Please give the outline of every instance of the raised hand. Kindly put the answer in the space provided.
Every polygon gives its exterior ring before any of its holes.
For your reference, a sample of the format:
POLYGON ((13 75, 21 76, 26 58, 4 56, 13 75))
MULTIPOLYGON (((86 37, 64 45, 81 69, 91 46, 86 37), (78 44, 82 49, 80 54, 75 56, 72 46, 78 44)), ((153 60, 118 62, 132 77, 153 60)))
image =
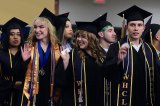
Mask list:
POLYGON ((23 49, 21 46, 21 53, 23 61, 25 61, 29 59, 31 55, 31 45, 29 43, 25 43, 23 49))
POLYGON ((127 55, 127 50, 129 49, 129 45, 126 43, 122 45, 119 50, 118 57, 118 64, 124 60, 124 59, 127 55))
POLYGON ((60 45, 61 57, 63 59, 64 69, 65 71, 69 63, 70 56, 69 55, 69 51, 67 49, 69 48, 65 48, 65 49, 61 46, 60 45))

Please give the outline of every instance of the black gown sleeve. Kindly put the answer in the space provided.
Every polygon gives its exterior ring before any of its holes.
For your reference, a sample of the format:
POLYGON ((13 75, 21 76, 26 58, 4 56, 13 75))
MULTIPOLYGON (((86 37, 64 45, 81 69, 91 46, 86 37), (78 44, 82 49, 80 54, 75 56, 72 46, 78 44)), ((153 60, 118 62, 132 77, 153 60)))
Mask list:
POLYGON ((64 84, 64 73, 65 75, 64 71, 64 67, 62 58, 60 56, 60 58, 56 66, 54 77, 54 82, 55 86, 60 87, 62 87, 64 84))
POLYGON ((104 62, 103 67, 104 73, 106 78, 111 81, 115 81, 115 80, 119 82, 120 81, 121 81, 122 76, 123 72, 122 69, 123 71, 122 67, 122 63, 118 64, 117 65, 118 59, 119 46, 118 43, 114 43, 116 44, 112 44, 109 48, 108 52, 107 53, 106 60, 104 62))
POLYGON ((154 64, 154 87, 155 101, 155 106, 160 106, 160 60, 158 59, 156 58, 158 58, 157 55, 156 51, 152 48, 154 55, 154 61, 155 59, 154 64))

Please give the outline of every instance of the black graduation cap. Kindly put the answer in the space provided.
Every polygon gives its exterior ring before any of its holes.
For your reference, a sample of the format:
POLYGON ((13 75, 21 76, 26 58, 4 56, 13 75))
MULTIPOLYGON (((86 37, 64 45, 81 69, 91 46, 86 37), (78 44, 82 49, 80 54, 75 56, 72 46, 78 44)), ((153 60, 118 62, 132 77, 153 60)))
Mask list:
POLYGON ((97 20, 92 21, 96 23, 97 29, 98 32, 102 30, 104 27, 109 26, 114 26, 109 22, 107 20, 107 13, 104 14, 96 19, 97 20))
POLYGON ((48 19, 49 19, 49 20, 55 27, 56 23, 56 20, 57 22, 56 17, 51 11, 46 8, 45 7, 39 16, 40 17, 44 17, 48 19))
POLYGON ((152 42, 151 39, 155 37, 156 34, 160 28, 160 25, 158 24, 151 24, 144 30, 143 35, 143 39, 147 42, 152 42), (150 38, 150 30, 152 33, 152 38, 150 38))
POLYGON ((22 35, 24 35, 23 30, 23 29, 29 24, 15 17, 12 18, 3 25, 2 28, 1 40, 2 42, 3 48, 7 49, 9 44, 8 40, 9 38, 9 33, 10 29, 20 29, 21 33, 21 37, 22 39, 21 40, 21 44, 23 44, 23 36, 22 35))
POLYGON ((66 21, 70 19, 68 19, 69 12, 61 14, 57 16, 56 17, 56 21, 57 19, 56 23, 55 28, 56 26, 57 33, 58 34, 56 34, 60 41, 62 41, 63 37, 64 29, 65 29, 66 21))
POLYGON ((93 21, 94 22, 106 21, 107 19, 107 12, 105 13, 93 21))
POLYGON ((15 25, 19 25, 22 29, 23 28, 29 24, 15 17, 14 17, 12 18, 2 26, 2 33, 6 33, 9 26, 15 25))
POLYGON ((142 20, 142 21, 149 16, 153 14, 135 5, 133 5, 133 6, 129 8, 118 14, 119 16, 123 17, 124 14, 124 18, 127 19, 127 24, 129 21, 133 21, 142 20))
POLYGON ((77 28, 78 30, 82 30, 93 33, 96 35, 97 35, 97 28, 94 22, 76 22, 77 28))
POLYGON ((145 28, 149 26, 150 25, 152 20, 152 15, 147 22, 146 21, 145 28))
POLYGON ((20 27, 22 31, 24 27, 25 29, 25 25, 26 26, 29 24, 15 17, 12 18, 3 25, 0 26, 0 28, 2 32, 1 36, 1 40, 3 43, 6 39, 8 35, 8 29, 11 28, 20 27))
POLYGON ((65 27, 66 21, 70 19, 68 19, 69 12, 61 14, 55 17, 57 18, 56 24, 56 28, 57 30, 61 27, 65 27))
POLYGON ((58 17, 62 19, 68 19, 69 12, 65 13, 64 13, 57 16, 58 17))
POLYGON ((143 34, 145 33, 147 32, 145 32, 150 25, 151 25, 152 17, 152 15, 148 20, 145 25, 145 31, 143 31, 142 36, 143 39, 145 35, 143 34))

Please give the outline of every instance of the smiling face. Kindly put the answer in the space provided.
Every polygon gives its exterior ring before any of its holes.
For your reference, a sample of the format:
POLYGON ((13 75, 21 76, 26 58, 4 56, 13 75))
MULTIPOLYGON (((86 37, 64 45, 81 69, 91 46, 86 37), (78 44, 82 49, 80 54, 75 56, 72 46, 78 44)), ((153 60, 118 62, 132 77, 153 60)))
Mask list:
POLYGON ((20 45, 21 41, 21 34, 19 29, 11 29, 9 33, 9 45, 12 47, 18 47, 20 45))
POLYGON ((33 29, 35 33, 36 38, 39 40, 46 39, 47 38, 48 40, 49 37, 47 23, 46 25, 45 21, 42 21, 38 19, 34 22, 34 28, 33 29))
POLYGON ((77 43, 80 49, 86 49, 84 50, 88 49, 88 42, 89 44, 87 34, 83 33, 79 33, 76 38, 77 43))
POLYGON ((135 40, 140 38, 143 32, 145 27, 144 26, 144 22, 142 21, 130 21, 127 26, 127 28, 129 35, 131 39, 135 40))

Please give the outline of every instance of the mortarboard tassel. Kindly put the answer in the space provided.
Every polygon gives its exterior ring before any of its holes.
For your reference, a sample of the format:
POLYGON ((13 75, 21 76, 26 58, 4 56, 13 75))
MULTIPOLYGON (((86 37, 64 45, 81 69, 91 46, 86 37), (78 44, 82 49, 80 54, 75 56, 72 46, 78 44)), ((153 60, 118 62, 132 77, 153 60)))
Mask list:
POLYGON ((153 46, 152 34, 151 28, 150 30, 150 41, 153 46))
POLYGON ((2 40, 2 36, 1 38, 2 31, 0 29, 0 48, 2 48, 2 41, 1 43, 2 40))
POLYGON ((121 34, 121 38, 124 38, 124 34, 125 22, 124 15, 123 13, 122 22, 122 27, 121 34))

